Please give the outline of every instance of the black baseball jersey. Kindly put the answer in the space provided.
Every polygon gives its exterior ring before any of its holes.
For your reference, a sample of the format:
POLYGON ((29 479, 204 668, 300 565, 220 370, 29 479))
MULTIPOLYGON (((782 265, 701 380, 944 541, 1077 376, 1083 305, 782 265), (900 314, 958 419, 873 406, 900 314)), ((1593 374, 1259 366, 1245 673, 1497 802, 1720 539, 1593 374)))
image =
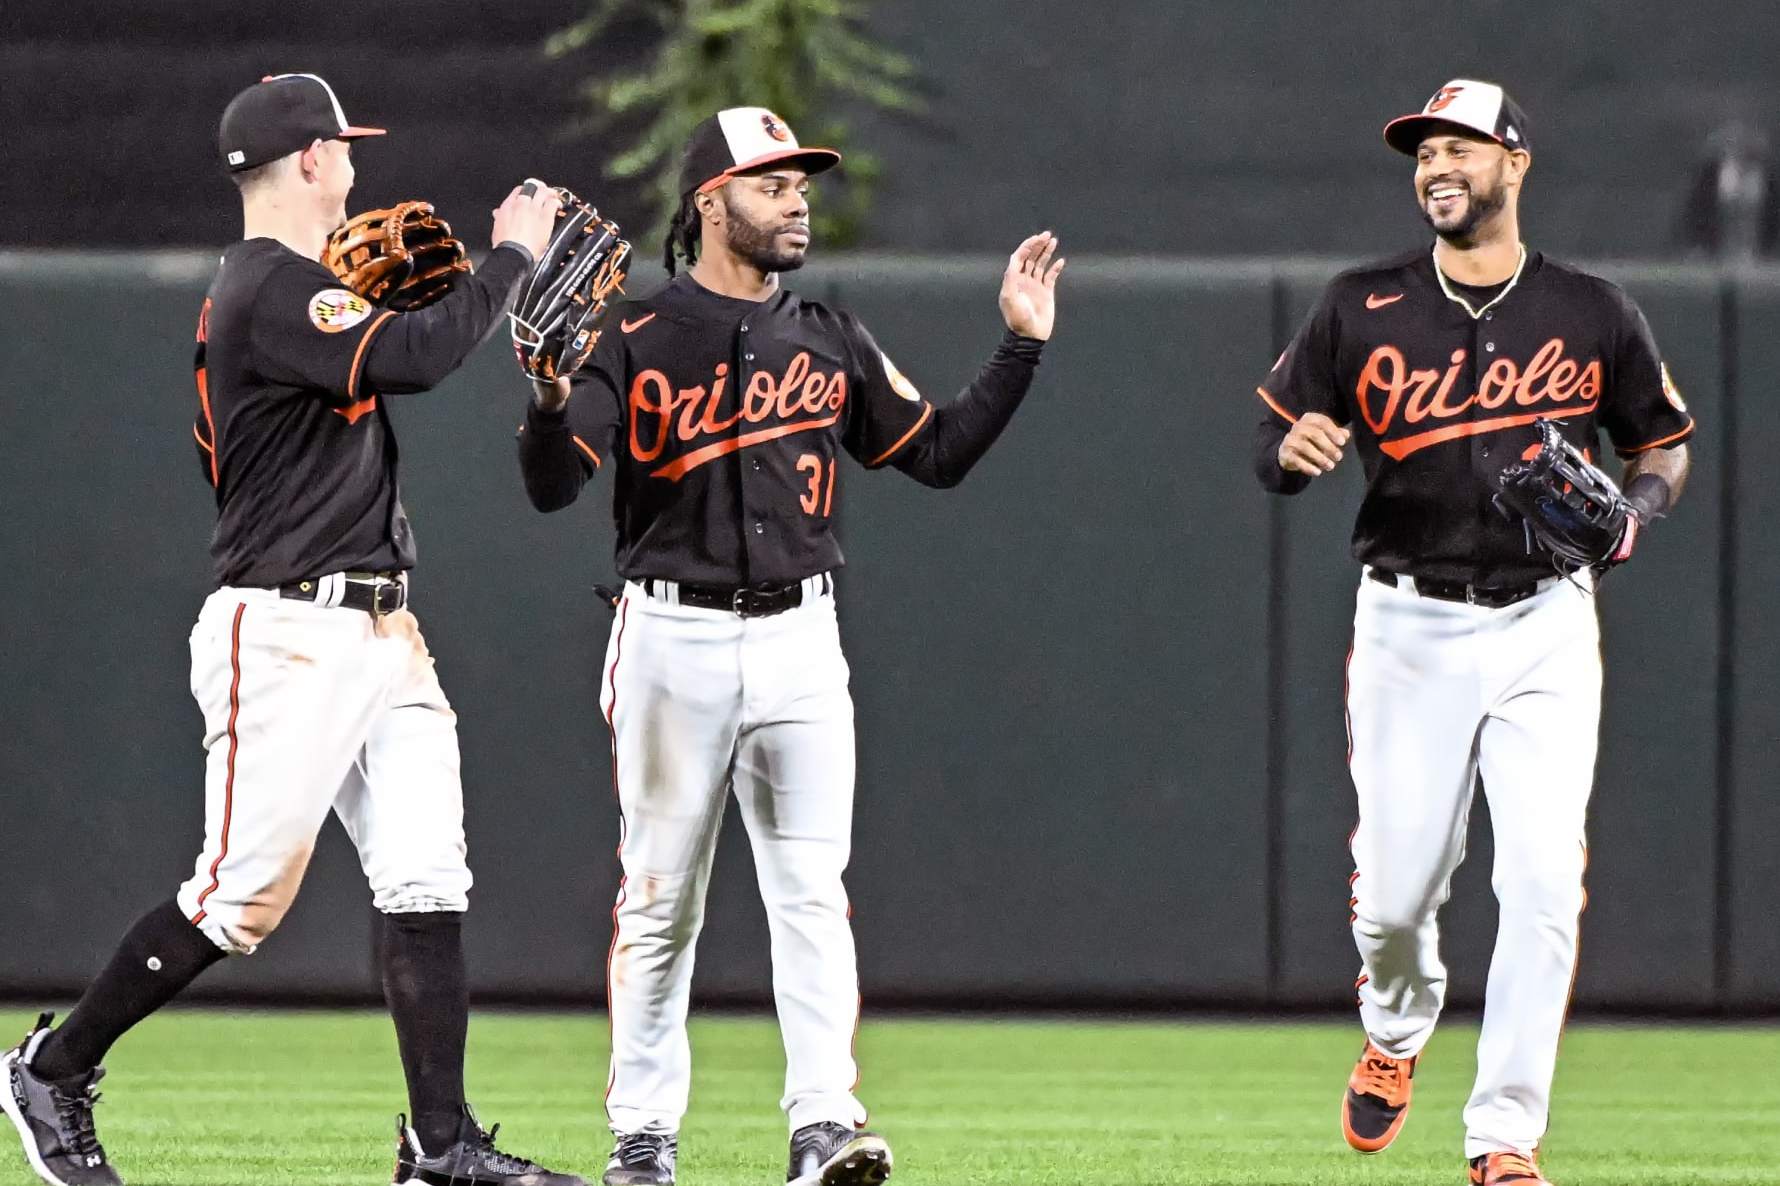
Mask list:
POLYGON ((1352 430, 1368 483, 1353 535, 1353 553, 1361 562, 1401 573, 1486 586, 1519 584, 1552 574, 1549 557, 1528 553, 1522 525, 1509 522, 1491 503, 1496 475, 1537 448, 1536 420, 1552 419, 1572 442, 1594 458, 1602 429, 1622 457, 1684 441, 1693 431, 1693 420, 1668 376, 1647 321, 1629 297, 1614 284, 1531 252, 1515 278, 1495 292, 1462 289, 1438 273, 1429 249, 1338 275, 1257 391, 1265 406, 1256 439, 1255 472, 1272 492, 1295 494, 1311 479, 1280 468, 1276 451, 1290 425, 1307 412, 1320 412, 1352 430))
POLYGON ((219 585, 270 587, 337 571, 405 571, 415 563, 414 541, 398 493, 396 443, 381 396, 427 390, 457 367, 502 313, 531 261, 525 249, 506 243, 440 302, 410 314, 384 310, 343 288, 331 270, 270 238, 253 238, 228 247, 200 313, 195 361, 199 406, 194 432, 205 479, 214 487, 219 516, 212 543, 213 572, 219 585))
POLYGON ((530 404, 518 438, 522 474, 532 503, 547 512, 571 503, 597 468, 613 469, 618 570, 627 579, 659 578, 729 587, 788 584, 840 566, 844 560, 831 528, 841 498, 836 465, 843 450, 869 469, 889 465, 932 487, 958 483, 1005 428, 1030 385, 1042 343, 1009 334, 962 397, 938 409, 921 397, 855 318, 783 289, 762 303, 721 296, 682 274, 649 298, 616 308, 564 411, 549 414, 530 404))

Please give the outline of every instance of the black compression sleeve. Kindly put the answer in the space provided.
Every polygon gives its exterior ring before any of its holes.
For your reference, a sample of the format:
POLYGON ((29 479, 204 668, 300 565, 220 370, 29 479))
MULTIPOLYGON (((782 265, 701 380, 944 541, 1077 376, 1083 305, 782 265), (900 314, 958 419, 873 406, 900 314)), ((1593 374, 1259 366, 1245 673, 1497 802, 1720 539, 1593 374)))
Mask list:
POLYGON ((575 501, 588 476, 577 454, 568 420, 567 407, 554 411, 540 410, 535 400, 528 400, 525 421, 518 437, 519 458, 524 484, 528 497, 536 509, 546 512, 562 509, 575 501))
POLYGON ((484 338, 508 308, 516 287, 530 268, 530 259, 523 247, 506 242, 487 257, 478 271, 459 282, 447 296, 424 309, 394 316, 376 330, 369 345, 360 390, 378 393, 408 393, 428 390, 444 380, 484 338))
POLYGON ((892 463, 925 485, 943 488, 957 485, 986 453, 1011 420, 1029 389, 1045 343, 1041 340, 1023 337, 1009 330, 971 384, 950 404, 935 409, 933 429, 892 463))
POLYGON ((1671 504, 1672 496, 1670 484, 1662 476, 1652 473, 1642 473, 1633 478, 1624 491, 1625 497, 1637 512, 1641 521, 1647 525, 1665 514, 1671 504))

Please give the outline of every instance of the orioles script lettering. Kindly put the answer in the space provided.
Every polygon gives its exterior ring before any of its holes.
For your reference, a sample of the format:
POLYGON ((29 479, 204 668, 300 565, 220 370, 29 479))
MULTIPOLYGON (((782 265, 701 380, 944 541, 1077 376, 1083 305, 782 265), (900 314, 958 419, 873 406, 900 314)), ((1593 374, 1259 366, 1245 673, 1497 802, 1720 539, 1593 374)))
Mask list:
POLYGON ((1386 455, 1398 460, 1426 447, 1446 441, 1532 423, 1539 418, 1564 418, 1588 414, 1597 406, 1602 388, 1602 364, 1598 358, 1582 363, 1565 355, 1565 341, 1553 337, 1538 349, 1523 369, 1512 358, 1497 358, 1486 368, 1474 392, 1455 395, 1469 353, 1463 349, 1453 350, 1444 369, 1411 368, 1400 348, 1387 344, 1375 348, 1361 371, 1355 390, 1358 409, 1386 455), (1390 435, 1400 426, 1420 425, 1431 421, 1437 426, 1404 435, 1390 435), (1478 417, 1474 409, 1501 414, 1478 417))
POLYGON ((782 376, 759 370, 751 376, 739 399, 726 399, 730 389, 730 367, 726 362, 716 365, 710 384, 677 389, 663 371, 651 368, 637 374, 628 392, 629 450, 633 460, 646 465, 660 460, 675 441, 682 447, 650 475, 676 481, 691 470, 730 453, 797 433, 822 429, 837 423, 848 393, 845 372, 815 370, 809 351, 794 356, 782 376))

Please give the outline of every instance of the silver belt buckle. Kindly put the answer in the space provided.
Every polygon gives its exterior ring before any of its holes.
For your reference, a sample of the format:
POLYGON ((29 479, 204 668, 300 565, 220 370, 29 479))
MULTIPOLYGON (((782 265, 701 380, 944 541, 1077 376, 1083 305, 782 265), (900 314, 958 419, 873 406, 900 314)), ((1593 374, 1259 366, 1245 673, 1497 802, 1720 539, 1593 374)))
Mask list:
POLYGON ((1476 586, 1468 582, 1465 587, 1466 591, 1465 599, 1467 604, 1474 606, 1477 605, 1476 594, 1476 586))

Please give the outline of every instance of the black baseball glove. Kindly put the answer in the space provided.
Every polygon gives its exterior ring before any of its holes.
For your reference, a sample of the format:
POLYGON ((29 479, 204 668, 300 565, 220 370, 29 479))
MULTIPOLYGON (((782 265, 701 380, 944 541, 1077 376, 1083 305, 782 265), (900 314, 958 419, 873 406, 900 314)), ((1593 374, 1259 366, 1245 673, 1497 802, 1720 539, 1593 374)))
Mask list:
POLYGON ((450 227, 427 202, 409 201, 388 209, 362 212, 331 234, 321 261, 338 276, 345 287, 381 306, 404 312, 425 307, 447 294, 458 276, 471 271, 463 243, 452 235, 450 227))
POLYGON ((1509 465, 1499 476, 1494 503, 1504 515, 1525 525, 1529 551, 1536 545, 1551 555, 1555 567, 1566 575, 1586 568, 1602 571, 1629 558, 1642 521, 1609 476, 1585 458, 1547 419, 1536 421, 1541 443, 1535 457, 1509 465))
POLYGON ((631 248, 613 221, 602 219, 597 210, 566 189, 557 188, 562 204, 551 240, 521 288, 509 315, 514 348, 520 365, 530 379, 546 382, 575 373, 591 354, 612 293, 621 292, 631 248))

